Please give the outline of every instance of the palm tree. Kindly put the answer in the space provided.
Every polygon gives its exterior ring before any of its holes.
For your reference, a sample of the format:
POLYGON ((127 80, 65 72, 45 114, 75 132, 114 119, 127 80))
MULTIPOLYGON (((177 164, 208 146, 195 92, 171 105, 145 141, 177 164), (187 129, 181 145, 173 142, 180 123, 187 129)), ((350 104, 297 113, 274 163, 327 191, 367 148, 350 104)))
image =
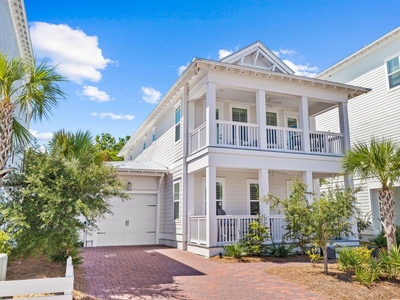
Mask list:
POLYGON ((383 226, 387 241, 388 249, 396 245, 396 226, 395 209, 392 190, 394 183, 400 179, 400 146, 394 141, 383 139, 373 139, 368 143, 358 143, 346 153, 343 159, 344 174, 358 176, 363 180, 370 178, 376 178, 381 182, 381 187, 378 192, 380 207, 380 220, 383 226))
POLYGON ((95 146, 93 141, 93 137, 89 131, 85 131, 79 130, 75 133, 71 132, 67 132, 63 129, 62 129, 54 133, 53 138, 49 142, 48 146, 48 150, 52 153, 59 155, 65 158, 70 161, 84 157, 87 154, 94 158, 95 163, 100 163, 102 160, 95 146))
POLYGON ((47 120, 52 109, 57 106, 57 101, 65 96, 59 87, 58 83, 66 79, 55 72, 55 67, 48 66, 46 59, 36 66, 36 61, 28 62, 21 59, 8 59, 5 55, 0 52, 0 178, 10 171, 5 169, 9 157, 13 148, 19 145, 26 145, 33 137, 20 121, 17 116, 28 119, 32 118, 41 120, 44 116, 47 120))

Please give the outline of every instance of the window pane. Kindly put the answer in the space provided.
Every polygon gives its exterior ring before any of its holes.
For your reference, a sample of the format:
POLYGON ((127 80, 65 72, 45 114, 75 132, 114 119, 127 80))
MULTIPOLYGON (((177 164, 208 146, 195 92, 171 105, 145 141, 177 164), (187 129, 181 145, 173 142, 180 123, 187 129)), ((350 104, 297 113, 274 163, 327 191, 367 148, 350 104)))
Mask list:
POLYGON ((219 120, 219 109, 216 109, 216 120, 219 120))
POLYGON ((154 131, 152 134, 152 141, 153 143, 156 139, 156 134, 154 131))
POLYGON ((259 202, 250 202, 250 211, 251 215, 255 215, 259 214, 259 202))
POLYGON ((392 88, 396 86, 400 85, 400 71, 398 72, 397 72, 389 76, 389 87, 392 88))
POLYGON ((232 121, 237 122, 247 122, 247 109, 236 108, 232 108, 232 121))
POLYGON ((175 111, 175 124, 179 123, 181 118, 180 111, 180 107, 178 107, 175 111))
POLYGON ((180 124, 179 124, 175 126, 175 141, 178 141, 180 138, 180 124))
POLYGON ((390 74, 398 70, 400 70, 399 59, 399 57, 396 57, 388 61, 387 62, 387 66, 388 74, 390 74))
POLYGON ((218 200, 222 200, 223 198, 222 184, 221 182, 217 182, 216 185, 216 199, 218 200))
POLYGON ((174 219, 179 219, 179 201, 175 201, 174 204, 174 219))
POLYGON ((288 118, 287 121, 288 127, 291 128, 297 128, 297 119, 295 118, 288 118))
POLYGON ((259 200, 259 185, 254 183, 251 183, 250 186, 250 200, 259 200))
POLYGON ((180 196, 180 190, 179 183, 175 183, 174 186, 174 200, 178 200, 180 199, 179 194, 180 196))
POLYGON ((269 126, 277 126, 277 114, 273 112, 266 112, 266 125, 269 126))

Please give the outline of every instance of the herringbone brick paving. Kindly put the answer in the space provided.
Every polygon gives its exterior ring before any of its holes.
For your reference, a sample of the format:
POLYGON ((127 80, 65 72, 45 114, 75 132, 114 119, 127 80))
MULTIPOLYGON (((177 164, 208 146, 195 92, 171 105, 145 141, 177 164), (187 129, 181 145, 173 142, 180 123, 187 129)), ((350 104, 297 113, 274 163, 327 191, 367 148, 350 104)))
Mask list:
POLYGON ((265 273, 265 269, 277 265, 273 263, 251 263, 225 264, 214 262, 192 253, 162 246, 123 246, 113 247, 83 248, 83 266, 89 294, 104 299, 240 299, 325 299, 322 296, 265 273))

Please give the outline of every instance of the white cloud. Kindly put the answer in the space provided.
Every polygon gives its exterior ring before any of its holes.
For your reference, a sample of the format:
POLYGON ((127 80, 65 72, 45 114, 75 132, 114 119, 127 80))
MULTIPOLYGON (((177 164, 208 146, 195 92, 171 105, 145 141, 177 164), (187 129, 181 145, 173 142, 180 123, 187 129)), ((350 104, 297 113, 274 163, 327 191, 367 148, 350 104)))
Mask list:
POLYGON ((284 55, 286 55, 293 56, 295 54, 296 54, 298 53, 294 50, 284 49, 280 49, 280 51, 278 51, 284 55))
POLYGON ((42 22, 31 22, 30 33, 35 53, 41 58, 48 57, 51 63, 58 64, 57 70, 60 74, 77 83, 81 83, 85 80, 96 82, 100 80, 103 74, 98 70, 103 70, 112 61, 103 56, 102 51, 99 47, 97 36, 90 36, 81 30, 72 28, 65 24, 53 24, 42 22))
POLYGON ((141 91, 143 94, 142 99, 151 104, 153 104, 157 103, 160 99, 162 95, 161 93, 153 88, 149 87, 145 87, 143 86, 141 91))
POLYGON ((309 77, 313 77, 316 75, 317 75, 319 69, 316 66, 310 67, 310 64, 303 65, 299 64, 296 65, 296 64, 289 60, 283 60, 284 63, 294 71, 296 75, 299 75, 309 77))
POLYGON ((219 54, 219 58, 220 60, 229 55, 233 53, 233 51, 232 50, 220 49, 218 53, 219 54))
POLYGON ((178 72, 178 76, 180 76, 186 69, 189 64, 189 62, 185 65, 180 66, 177 70, 178 72))
POLYGON ((43 133, 39 133, 35 130, 31 129, 29 129, 29 131, 36 139, 44 141, 48 141, 53 138, 53 133, 49 133, 47 132, 43 133))
POLYGON ((102 91, 100 91, 97 87, 91 86, 84 86, 82 92, 79 93, 79 95, 86 97, 93 101, 98 102, 106 102, 110 101, 110 97, 106 92, 102 91))
POLYGON ((125 115, 121 114, 117 115, 113 113, 110 112, 106 113, 98 113, 94 112, 90 115, 101 118, 103 118, 109 117, 113 120, 130 120, 134 119, 134 116, 132 115, 127 114, 125 115))

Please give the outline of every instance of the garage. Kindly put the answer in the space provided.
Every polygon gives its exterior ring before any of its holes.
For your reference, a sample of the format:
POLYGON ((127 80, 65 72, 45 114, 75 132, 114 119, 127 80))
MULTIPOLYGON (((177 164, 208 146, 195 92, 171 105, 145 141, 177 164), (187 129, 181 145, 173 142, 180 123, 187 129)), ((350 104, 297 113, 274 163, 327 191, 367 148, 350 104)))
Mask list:
POLYGON ((126 200, 122 200, 118 198, 112 198, 110 202, 112 206, 112 214, 106 214, 104 219, 100 220, 97 224, 98 228, 84 239, 84 245, 87 247, 128 245, 151 245, 158 244, 159 224, 159 212, 158 208, 161 190, 161 185, 166 169, 158 165, 151 165, 138 162, 121 162, 112 164, 117 168, 119 178, 124 180, 126 187, 126 192, 130 198, 126 200))

